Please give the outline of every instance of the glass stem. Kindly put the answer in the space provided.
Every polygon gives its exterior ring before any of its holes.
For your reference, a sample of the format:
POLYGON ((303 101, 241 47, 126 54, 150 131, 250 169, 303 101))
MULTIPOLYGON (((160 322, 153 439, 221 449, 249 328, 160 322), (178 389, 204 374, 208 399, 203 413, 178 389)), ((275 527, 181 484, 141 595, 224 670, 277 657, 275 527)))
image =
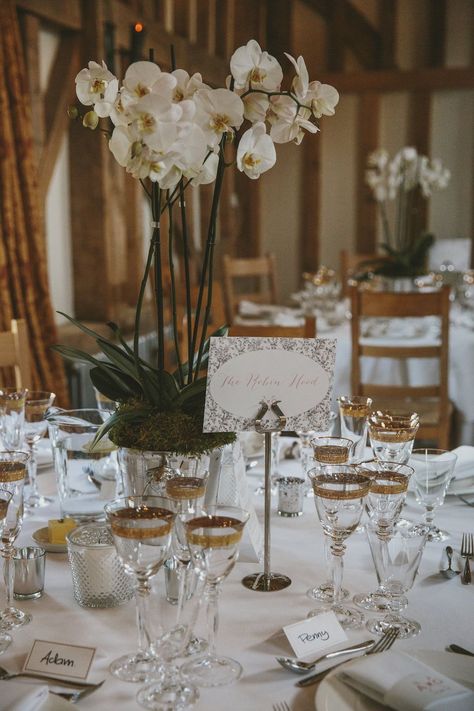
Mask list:
POLYGON ((28 461, 28 473, 30 485, 30 492, 29 497, 38 497, 39 495, 37 484, 37 463, 35 453, 35 446, 32 442, 29 446, 30 457, 28 461))
POLYGON ((13 607, 13 598, 14 576, 14 566, 12 562, 13 554, 13 547, 10 545, 5 545, 2 551, 2 555, 4 559, 4 578, 6 589, 6 608, 9 609, 13 607))
POLYGON ((178 580, 178 599, 177 606, 176 623, 179 624, 181 619, 185 600, 187 595, 189 574, 190 576, 190 569, 192 572, 192 567, 189 562, 185 564, 183 561, 177 560, 177 569, 176 569, 178 580))
POLYGON ((205 593, 207 602, 207 614, 208 636, 209 653, 211 656, 215 656, 216 650, 216 639, 218 628, 219 619, 218 612, 218 601, 220 590, 218 584, 208 582, 205 593))
POLYGON ((149 603, 150 587, 147 579, 138 577, 136 590, 135 594, 137 619, 138 639, 138 649, 139 653, 145 653, 149 650, 152 640, 149 627, 149 603))
POLYGON ((342 598, 343 559, 345 547, 342 542, 333 540, 330 547, 331 551, 331 558, 330 562, 331 568, 331 579, 333 586, 334 593, 333 594, 333 598, 334 604, 338 604, 342 598))
POLYGON ((425 515, 425 522, 429 527, 433 526, 434 516, 434 507, 430 506, 426 506, 425 515))

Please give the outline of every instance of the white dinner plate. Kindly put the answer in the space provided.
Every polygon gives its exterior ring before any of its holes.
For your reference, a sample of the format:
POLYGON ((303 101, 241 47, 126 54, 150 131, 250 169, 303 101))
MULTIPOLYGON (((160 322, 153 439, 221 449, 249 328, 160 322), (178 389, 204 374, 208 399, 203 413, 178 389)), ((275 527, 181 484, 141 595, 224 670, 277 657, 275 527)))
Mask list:
MULTIPOLYGON (((315 698, 315 705, 316 711, 370 711, 386 711, 387 707, 368 698, 337 679, 337 671, 336 669, 321 681, 318 687, 315 698)), ((474 690, 474 658, 455 653, 429 650, 413 650, 408 653, 418 660, 430 666, 437 671, 474 690)))
POLYGON ((56 544, 50 543, 49 538, 49 531, 48 527, 43 527, 33 532, 32 537, 38 545, 45 549, 48 553, 67 553, 67 544, 56 544))

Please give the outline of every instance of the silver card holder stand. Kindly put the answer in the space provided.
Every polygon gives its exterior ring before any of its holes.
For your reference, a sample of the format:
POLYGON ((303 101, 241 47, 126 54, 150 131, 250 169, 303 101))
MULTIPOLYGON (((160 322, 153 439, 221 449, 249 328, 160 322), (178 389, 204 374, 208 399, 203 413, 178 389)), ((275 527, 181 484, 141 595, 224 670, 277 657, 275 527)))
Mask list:
POLYGON ((267 592, 281 590, 291 585, 291 579, 287 576, 280 573, 273 573, 270 569, 270 549, 271 545, 270 536, 271 492, 271 478, 272 450, 271 437, 272 433, 280 432, 286 428, 286 418, 278 405, 279 401, 273 401, 269 403, 263 402, 255 420, 255 431, 264 435, 264 468, 265 472, 264 485, 264 568, 263 572, 255 573, 244 577, 241 582, 245 587, 251 590, 267 592), (265 427, 262 420, 269 410, 278 417, 278 427, 265 427))

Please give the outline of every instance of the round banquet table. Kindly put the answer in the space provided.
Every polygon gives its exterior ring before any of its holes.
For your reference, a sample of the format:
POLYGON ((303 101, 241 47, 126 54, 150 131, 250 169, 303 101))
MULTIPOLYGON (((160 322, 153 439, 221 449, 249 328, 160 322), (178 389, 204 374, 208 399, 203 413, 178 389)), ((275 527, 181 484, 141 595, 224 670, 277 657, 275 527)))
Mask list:
MULTIPOLYGON (((238 683, 225 687, 202 690, 195 710, 224 709, 228 711, 271 711, 273 703, 287 701, 292 711, 314 711, 316 686, 300 689, 294 685, 299 677, 281 668, 275 660, 275 655, 292 653, 282 631, 283 626, 302 620, 315 604, 305 596, 307 589, 325 581, 323 537, 312 499, 306 498, 303 516, 296 518, 281 518, 276 513, 276 500, 272 497, 272 570, 290 575, 292 585, 283 591, 267 593, 249 591, 240 584, 243 576, 261 569, 244 551, 250 550, 248 542, 244 542, 241 558, 223 585, 220 607, 220 626, 217 645, 220 653, 232 656, 243 665, 243 674, 238 683)), ((80 607, 73 599, 71 574, 66 554, 47 554, 45 592, 42 598, 17 604, 33 615, 33 622, 14 633, 14 642, 0 660, 1 665, 12 671, 21 667, 34 638, 97 647, 90 680, 107 679, 101 688, 80 702, 79 708, 97 711, 128 711, 139 707, 134 698, 140 685, 121 682, 108 673, 109 663, 120 655, 134 650, 136 642, 134 601, 112 609, 89 609, 80 607)), ((474 600, 474 585, 462 586, 459 576, 449 581, 438 574, 444 543, 427 543, 414 587, 408 594, 408 614, 422 624, 422 633, 413 639, 397 641, 395 648, 401 650, 431 649, 441 651, 451 642, 474 650, 472 615, 474 600)), ((345 559, 344 585, 354 593, 373 590, 377 583, 368 543, 364 533, 355 533, 348 539, 345 559)), ((445 504, 436 514, 436 523, 453 534, 449 542, 458 552, 462 530, 473 530, 473 511, 454 497, 447 497, 445 504)), ((58 517, 57 503, 26 517, 17 545, 33 544, 31 534, 49 519, 58 517)), ((54 478, 52 470, 46 470, 38 477, 42 493, 54 493, 54 478)), ((412 520, 421 520, 421 510, 410 493, 403 515, 412 520)), ((370 639, 370 634, 362 630, 349 633, 349 640, 370 639)), ((282 465, 288 474, 299 468, 298 462, 284 461, 282 465)), ((262 513, 263 497, 257 495, 255 502, 258 514, 262 513)), ((254 489, 256 476, 248 475, 249 486, 254 489)))

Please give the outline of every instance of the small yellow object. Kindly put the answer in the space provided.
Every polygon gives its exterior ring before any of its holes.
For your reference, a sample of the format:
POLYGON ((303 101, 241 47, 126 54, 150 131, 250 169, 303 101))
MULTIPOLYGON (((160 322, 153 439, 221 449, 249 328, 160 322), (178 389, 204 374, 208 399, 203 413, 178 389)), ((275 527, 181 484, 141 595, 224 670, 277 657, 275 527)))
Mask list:
POLYGON ((74 519, 66 517, 65 519, 51 520, 48 521, 49 542, 52 544, 62 544, 66 543, 66 535, 78 525, 74 519))

